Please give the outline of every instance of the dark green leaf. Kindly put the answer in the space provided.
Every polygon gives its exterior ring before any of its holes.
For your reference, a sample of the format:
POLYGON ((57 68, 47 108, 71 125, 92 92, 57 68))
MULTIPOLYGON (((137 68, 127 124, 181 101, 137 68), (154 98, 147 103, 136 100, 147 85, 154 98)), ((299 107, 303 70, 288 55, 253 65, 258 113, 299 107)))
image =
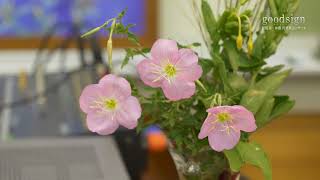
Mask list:
POLYGON ((227 58, 229 61, 229 63, 233 70, 237 72, 238 68, 242 71, 250 71, 253 69, 264 65, 265 63, 264 61, 257 59, 253 57, 249 58, 247 54, 241 51, 238 51, 234 42, 230 41, 225 41, 224 45, 226 52, 228 56, 227 58))
POLYGON ((204 19, 205 25, 209 33, 212 40, 215 40, 215 36, 217 35, 216 30, 217 32, 217 23, 213 13, 210 6, 206 0, 202 0, 201 8, 203 17, 204 19))
POLYGON ((266 100, 261 107, 255 116, 256 122, 256 124, 258 128, 262 127, 267 124, 267 123, 271 121, 270 115, 271 115, 272 110, 274 106, 275 99, 273 98, 267 98, 266 100))
POLYGON ((137 45, 139 44, 139 41, 137 36, 133 33, 132 32, 128 32, 128 40, 132 42, 137 45))
POLYGON ((211 71, 213 67, 213 63, 212 60, 208 59, 204 59, 200 58, 199 61, 200 66, 201 66, 203 71, 203 75, 205 75, 211 71))
POLYGON ((216 54, 215 53, 213 62, 214 66, 214 72, 217 78, 218 76, 223 84, 224 88, 225 91, 230 92, 231 88, 232 89, 228 80, 227 73, 227 71, 224 61, 216 54))
MULTIPOLYGON (((211 8, 209 4, 206 0, 202 0, 201 8, 202 14, 204 21, 205 26, 210 36, 210 38, 212 42, 211 46, 212 48, 212 52, 209 52, 212 54, 217 53, 219 50, 220 32, 217 30, 221 29, 220 26, 221 28, 223 23, 223 26, 225 22, 223 21, 222 21, 218 23, 216 20, 211 8)), ((222 19, 221 17, 220 19, 222 19)))
POLYGON ((272 171, 270 163, 266 155, 261 146, 255 143, 242 142, 240 141, 237 145, 236 147, 231 150, 227 150, 223 152, 226 156, 229 162, 230 167, 232 171, 238 172, 242 166, 246 163, 259 167, 263 172, 264 176, 266 180, 271 180, 272 178, 272 171))
POLYGON ((260 80, 245 93, 242 98, 240 104, 244 106, 248 109, 255 114, 260 108, 265 101, 267 97, 268 97, 272 96, 288 76, 290 74, 291 70, 287 70, 280 73, 275 73, 268 76, 260 80))
POLYGON ((227 53, 229 62, 234 72, 238 70, 239 64, 239 56, 238 51, 236 47, 234 42, 230 41, 225 41, 224 43, 224 47, 227 53))
POLYGON ((264 38, 264 35, 259 35, 255 41, 254 44, 253 49, 252 56, 257 58, 258 59, 263 59, 262 55, 263 55, 264 38))
POLYGON ((237 149, 238 148, 235 148, 231 150, 225 150, 224 153, 226 156, 228 160, 230 168, 232 171, 237 172, 241 170, 239 169, 243 166, 244 162, 241 157, 237 149))
POLYGON ((123 66, 126 66, 129 62, 130 58, 127 54, 122 62, 121 67, 121 69, 125 67, 123 66))
POLYGON ((288 112, 294 107, 295 101, 289 99, 289 96, 275 96, 275 105, 273 109, 271 114, 270 119, 273 119, 278 117, 288 112))
POLYGON ((188 48, 197 47, 201 46, 201 43, 197 42, 194 42, 194 43, 186 45, 178 43, 178 47, 179 49, 184 48, 188 48))
POLYGON ((271 165, 269 161, 267 156, 263 150, 261 146, 255 143, 251 143, 239 142, 236 148, 241 157, 241 159, 245 162, 258 167, 263 171, 264 176, 266 180, 271 180, 272 178, 272 170, 271 165))
POLYGON ((284 67, 284 65, 275 65, 277 66, 270 67, 266 67, 262 69, 261 70, 257 77, 257 80, 259 80, 269 75, 277 72, 283 69, 284 67))
POLYGON ((270 67, 266 67, 261 70, 261 73, 264 75, 268 75, 279 71, 284 68, 284 65, 275 65, 277 66, 270 67))
POLYGON ((119 13, 117 17, 118 19, 122 19, 127 12, 128 10, 128 8, 125 8, 124 10, 119 13))

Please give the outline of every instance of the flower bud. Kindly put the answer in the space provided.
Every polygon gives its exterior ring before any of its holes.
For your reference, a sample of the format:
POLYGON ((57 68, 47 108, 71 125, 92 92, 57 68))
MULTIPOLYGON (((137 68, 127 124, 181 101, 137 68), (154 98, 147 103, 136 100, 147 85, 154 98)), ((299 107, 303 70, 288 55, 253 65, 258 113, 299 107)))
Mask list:
POLYGON ((253 49, 253 42, 251 36, 248 41, 248 45, 247 43, 248 49, 248 55, 252 55, 253 49))
POLYGON ((107 48, 108 60, 110 68, 112 67, 112 49, 113 51, 112 43, 112 39, 110 38, 107 43, 107 48))
POLYGON ((236 42, 238 50, 240 50, 242 47, 243 42, 243 38, 241 34, 240 33, 237 37, 236 42))

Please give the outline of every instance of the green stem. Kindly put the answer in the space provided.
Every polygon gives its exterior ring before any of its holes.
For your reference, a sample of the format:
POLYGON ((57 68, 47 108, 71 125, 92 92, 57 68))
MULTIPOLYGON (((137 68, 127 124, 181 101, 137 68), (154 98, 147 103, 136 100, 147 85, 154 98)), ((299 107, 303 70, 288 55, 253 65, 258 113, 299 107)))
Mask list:
POLYGON ((241 4, 240 0, 237 0, 236 4, 236 8, 238 12, 239 11, 241 4))
POLYGON ((253 87, 255 84, 256 79, 259 71, 257 70, 258 71, 254 71, 252 74, 251 82, 250 83, 249 88, 253 87))
POLYGON ((207 89, 205 87, 201 82, 202 81, 197 80, 195 81, 207 94, 207 89))

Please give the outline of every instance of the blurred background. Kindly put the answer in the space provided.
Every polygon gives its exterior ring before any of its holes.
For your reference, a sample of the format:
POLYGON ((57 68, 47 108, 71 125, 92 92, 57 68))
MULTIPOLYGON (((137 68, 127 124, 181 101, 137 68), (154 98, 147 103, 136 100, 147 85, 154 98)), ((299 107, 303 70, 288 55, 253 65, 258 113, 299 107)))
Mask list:
MULTIPOLYGON (((80 35, 92 28, 98 26, 128 7, 128 13, 123 20, 125 24, 132 23, 136 25, 132 30, 136 33, 144 46, 150 47, 158 37, 175 39, 183 44, 203 42, 192 13, 191 4, 183 0, 121 0, 117 1, 111 0, 0 0, 0 167, 0 180, 70 180, 138 179, 153 180, 177 179, 175 168, 167 150, 166 138, 157 127, 151 127, 139 135, 132 131, 121 129, 112 136, 106 137, 99 137, 88 132, 85 126, 84 115, 79 110, 78 99, 82 89, 87 85, 96 82, 102 76, 108 72, 106 66, 106 53, 104 47, 106 40, 100 37, 107 35, 102 32, 97 36, 87 39, 80 39, 80 35)), ((318 9, 320 2, 315 0, 301 1, 297 16, 305 17, 305 30, 293 31, 282 43, 277 53, 268 60, 269 65, 284 64, 293 69, 293 73, 280 90, 279 94, 287 94, 296 100, 296 105, 291 112, 253 135, 253 139, 257 141, 265 148, 271 158, 274 180, 311 179, 318 179, 319 164, 320 132, 320 22, 318 18, 318 9)), ((124 53, 124 49, 130 45, 123 37, 116 37, 114 54, 115 68, 120 74, 136 74, 134 66, 141 58, 136 58, 124 69, 120 68, 124 53)), ((262 173, 250 166, 243 168, 243 175, 248 179, 262 179, 262 173)), ((209 56, 205 48, 198 48, 199 56, 209 56)))

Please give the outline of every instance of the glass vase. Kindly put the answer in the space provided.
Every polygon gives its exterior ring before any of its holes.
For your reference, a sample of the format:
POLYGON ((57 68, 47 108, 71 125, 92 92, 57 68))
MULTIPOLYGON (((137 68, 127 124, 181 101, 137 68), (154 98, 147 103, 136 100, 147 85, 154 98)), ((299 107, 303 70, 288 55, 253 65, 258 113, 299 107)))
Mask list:
POLYGON ((174 162, 179 176, 179 180, 240 180, 240 173, 238 172, 234 173, 229 170, 229 166, 225 157, 222 153, 216 152, 209 148, 205 150, 200 151, 196 153, 185 152, 180 150, 175 149, 170 143, 169 151, 174 162))

